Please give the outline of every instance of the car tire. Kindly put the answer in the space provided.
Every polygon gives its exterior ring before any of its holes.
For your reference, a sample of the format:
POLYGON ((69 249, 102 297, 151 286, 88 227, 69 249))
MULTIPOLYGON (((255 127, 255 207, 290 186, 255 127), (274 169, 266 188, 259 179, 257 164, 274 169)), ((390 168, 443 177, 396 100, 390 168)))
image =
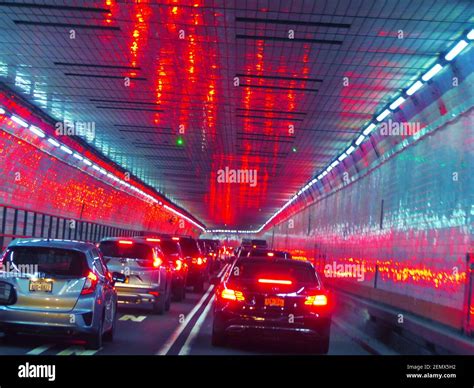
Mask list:
POLYGON ((117 307, 115 307, 115 312, 111 329, 104 333, 103 340, 107 342, 111 342, 113 341, 116 329, 116 318, 117 307))
POLYGON ((329 350, 330 341, 330 337, 328 336, 326 337, 324 337, 317 342, 317 345, 318 353, 323 354, 327 354, 329 350))
POLYGON ((153 303, 153 313, 158 315, 162 315, 165 313, 166 309, 166 301, 164 298, 160 297, 153 303))
POLYGON ((203 279, 198 279, 194 285, 193 289, 195 293, 199 293, 203 292, 204 288, 204 281, 203 279))
POLYGON ((217 347, 221 347, 225 346, 227 342, 227 338, 224 332, 220 331, 217 331, 213 329, 212 334, 211 342, 212 346, 217 347))
POLYGON ((98 329, 95 333, 89 334, 86 338, 86 349, 93 350, 98 350, 102 347, 103 333, 103 320, 101 317, 101 322, 98 329))

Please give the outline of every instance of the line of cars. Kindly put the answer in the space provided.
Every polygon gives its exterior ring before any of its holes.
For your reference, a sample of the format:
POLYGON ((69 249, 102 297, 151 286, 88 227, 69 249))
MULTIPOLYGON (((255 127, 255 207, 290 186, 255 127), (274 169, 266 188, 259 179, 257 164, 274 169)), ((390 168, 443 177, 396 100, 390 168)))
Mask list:
POLYGON ((216 346, 225 346, 231 338, 237 338, 266 340, 296 344, 300 342, 308 351, 326 354, 329 349, 331 321, 334 301, 332 296, 324 286, 319 275, 311 263, 307 261, 293 260, 288 252, 268 249, 264 243, 240 246, 236 252, 233 263, 221 279, 214 278, 210 281, 216 285, 213 315, 212 344, 216 346))
POLYGON ((89 349, 99 349, 104 341, 112 341, 115 333, 118 306, 122 303, 146 308, 157 314, 162 314, 169 310, 172 300, 180 301, 185 298, 187 286, 193 287, 194 291, 201 292, 214 268, 215 249, 210 247, 216 243, 207 243, 208 249, 201 250, 197 240, 191 237, 161 235, 155 236, 105 238, 98 244, 67 240, 37 239, 17 239, 11 242, 0 258, 0 328, 6 340, 14 339, 19 333, 49 334, 80 337, 89 349))

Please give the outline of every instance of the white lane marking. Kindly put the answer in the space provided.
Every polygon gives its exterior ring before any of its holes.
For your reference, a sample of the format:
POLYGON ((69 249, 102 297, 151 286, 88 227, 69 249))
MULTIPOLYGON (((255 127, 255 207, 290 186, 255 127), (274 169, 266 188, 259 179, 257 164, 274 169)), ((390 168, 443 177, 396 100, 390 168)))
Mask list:
POLYGON ((209 313, 212 306, 213 299, 211 298, 208 302, 208 303, 206 307, 200 316, 189 335, 178 355, 189 355, 191 351, 191 345, 194 341, 201 329, 203 324, 209 313))
POLYGON ((43 345, 33 349, 25 354, 29 355, 39 355, 43 353, 53 346, 54 345, 49 344, 47 345, 43 345))
POLYGON ((73 355, 86 356, 90 356, 95 354, 103 348, 101 348, 97 350, 85 350, 85 348, 81 346, 72 346, 66 349, 65 349, 57 354, 59 356, 68 356, 73 355))
MULTIPOLYGON (((186 318, 175 331, 171 335, 163 346, 159 351, 154 354, 158 355, 166 355, 179 337, 184 330, 197 312, 202 306, 209 295, 213 290, 215 286, 211 285, 207 291, 187 316, 186 318)), ((220 277, 224 272, 227 267, 227 265, 222 269, 217 276, 220 277)))
POLYGON ((144 316, 143 316, 125 315, 124 315, 119 318, 120 321, 129 321, 129 320, 133 322, 141 322, 143 321, 148 317, 144 316))

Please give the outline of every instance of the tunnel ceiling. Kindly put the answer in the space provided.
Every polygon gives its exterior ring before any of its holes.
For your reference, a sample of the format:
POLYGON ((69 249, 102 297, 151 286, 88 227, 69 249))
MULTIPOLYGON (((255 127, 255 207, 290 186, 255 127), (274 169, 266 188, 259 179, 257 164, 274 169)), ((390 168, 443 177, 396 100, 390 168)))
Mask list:
POLYGON ((0 80, 57 121, 83 122, 95 131, 90 132, 87 141, 101 152, 182 206, 210 227, 255 228, 261 225, 320 169, 345 148, 374 113, 427 68, 462 32, 470 18, 468 1, 433 2, 425 1, 241 1, 153 1, 136 4, 109 0, 93 4, 85 1, 37 1, 30 3, 0 3, 0 80), (257 183, 218 183, 219 171, 227 167, 232 170, 257 170, 257 183))

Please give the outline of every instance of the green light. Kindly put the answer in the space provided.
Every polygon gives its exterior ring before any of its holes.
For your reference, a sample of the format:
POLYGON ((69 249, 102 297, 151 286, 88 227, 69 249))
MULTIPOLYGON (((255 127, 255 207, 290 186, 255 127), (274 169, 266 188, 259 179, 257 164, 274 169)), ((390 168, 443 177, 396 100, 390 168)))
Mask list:
POLYGON ((183 146, 184 144, 184 140, 182 136, 178 136, 176 141, 176 145, 179 146, 183 146))
POLYGON ((297 152, 297 148, 295 147, 293 147, 292 150, 292 152, 297 152))

